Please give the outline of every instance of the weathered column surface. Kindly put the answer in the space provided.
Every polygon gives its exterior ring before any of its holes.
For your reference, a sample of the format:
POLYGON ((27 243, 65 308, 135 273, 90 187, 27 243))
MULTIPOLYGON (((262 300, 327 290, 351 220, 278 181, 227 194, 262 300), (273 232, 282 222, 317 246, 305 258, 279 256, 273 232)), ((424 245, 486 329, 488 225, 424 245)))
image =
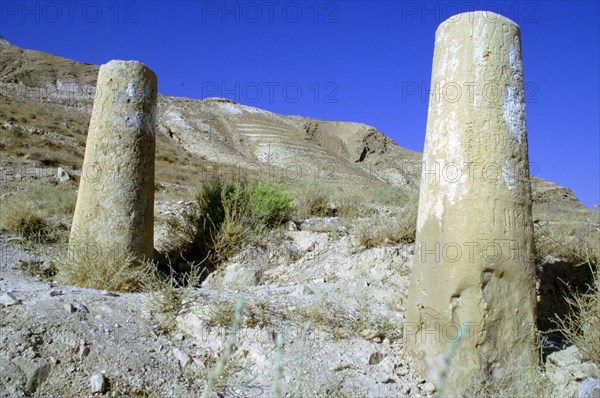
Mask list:
POLYGON ((478 378, 490 376, 499 380, 518 364, 528 366, 537 363, 535 351, 535 276, 524 90, 519 27, 508 18, 489 12, 477 11, 454 16, 441 24, 436 33, 429 109, 420 193, 415 252, 408 300, 405 338, 418 370, 448 395, 478 378))
POLYGON ((155 127, 157 92, 157 78, 153 71, 143 64, 133 61, 112 61, 100 67, 87 141, 82 172, 70 240, 70 250, 76 256, 80 250, 90 256, 90 246, 94 246, 93 252, 100 256, 112 256, 130 253, 140 260, 153 257, 154 160, 155 152, 155 127))

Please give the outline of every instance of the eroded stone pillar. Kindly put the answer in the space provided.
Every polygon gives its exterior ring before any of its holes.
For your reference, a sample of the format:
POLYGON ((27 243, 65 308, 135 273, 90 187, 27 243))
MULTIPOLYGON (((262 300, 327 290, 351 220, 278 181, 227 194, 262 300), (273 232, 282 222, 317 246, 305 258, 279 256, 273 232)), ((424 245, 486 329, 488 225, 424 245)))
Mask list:
POLYGON ((77 257, 103 256, 116 256, 130 253, 140 260, 153 257, 153 232, 155 128, 157 93, 157 78, 153 71, 143 64, 133 61, 112 61, 100 67, 86 147, 81 178, 70 238, 70 253, 77 257))
POLYGON ((524 367, 537 364, 535 332, 535 276, 523 73, 519 27, 508 18, 489 12, 477 11, 454 16, 441 24, 436 33, 430 99, 418 213, 416 244, 408 299, 405 338, 415 364, 423 376, 451 395, 478 378, 502 379, 518 364, 524 367))

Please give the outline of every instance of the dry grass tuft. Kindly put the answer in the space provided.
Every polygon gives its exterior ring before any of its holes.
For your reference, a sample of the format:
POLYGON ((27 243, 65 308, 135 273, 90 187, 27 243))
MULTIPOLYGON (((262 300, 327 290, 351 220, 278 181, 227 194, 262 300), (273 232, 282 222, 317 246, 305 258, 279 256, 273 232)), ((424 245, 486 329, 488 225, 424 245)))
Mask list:
POLYGON ((143 281, 148 278, 149 263, 139 263, 131 253, 123 252, 119 247, 107 248, 101 247, 90 239, 91 234, 82 231, 78 232, 70 243, 67 252, 59 254, 56 260, 58 272, 57 279, 66 284, 87 288, 112 290, 126 292, 138 292, 142 290, 143 281))
POLYGON ((416 227, 416 220, 417 210, 416 203, 407 206, 393 216, 376 216, 369 218, 360 220, 355 227, 354 239, 351 244, 351 251, 358 251, 378 247, 388 244, 411 243, 415 241, 416 227))
POLYGON ((506 376, 498 380, 487 379, 483 382, 481 378, 475 377, 475 381, 464 394, 464 396, 480 397, 509 398, 519 397, 528 398, 550 398, 556 396, 551 382, 545 375, 540 366, 525 366, 517 363, 507 366, 506 376))
POLYGON ((329 214, 328 213, 329 195, 324 190, 314 186, 309 186, 304 189, 295 189, 295 199, 294 203, 295 209, 295 217, 298 219, 304 219, 309 218, 312 216, 323 217, 329 214))

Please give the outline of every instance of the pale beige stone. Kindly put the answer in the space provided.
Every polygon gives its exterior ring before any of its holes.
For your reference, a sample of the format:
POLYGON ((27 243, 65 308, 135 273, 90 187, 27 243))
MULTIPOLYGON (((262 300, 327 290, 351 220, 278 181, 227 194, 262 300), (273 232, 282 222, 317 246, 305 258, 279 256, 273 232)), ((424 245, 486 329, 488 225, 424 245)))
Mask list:
POLYGON ((104 257, 131 254, 140 260, 153 257, 154 162, 155 150, 155 127, 157 92, 157 78, 153 71, 143 64, 133 61, 112 61, 100 67, 92 115, 88 134, 81 178, 70 238, 70 252, 75 256, 82 253, 104 257))
POLYGON ((507 18, 488 12, 477 11, 457 15, 442 23, 436 33, 430 98, 417 226, 416 245, 409 292, 405 335, 409 350, 421 375, 441 388, 444 395, 457 393, 462 387, 479 377, 502 377, 518 363, 525 366, 537 364, 535 338, 535 276, 524 90, 519 27, 507 18), (464 338, 456 339, 461 328, 464 338))

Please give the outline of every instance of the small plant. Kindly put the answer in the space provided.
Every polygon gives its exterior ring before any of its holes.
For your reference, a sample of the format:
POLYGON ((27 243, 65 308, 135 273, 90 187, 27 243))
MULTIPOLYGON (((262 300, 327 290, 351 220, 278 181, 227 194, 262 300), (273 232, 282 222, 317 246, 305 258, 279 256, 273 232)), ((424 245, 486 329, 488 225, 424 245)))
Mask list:
POLYGON ((10 130, 13 135, 18 138, 23 137, 24 133, 24 130, 20 127, 15 127, 10 130))
POLYGON ((296 353, 296 359, 295 357, 296 367, 296 381, 295 385, 294 398, 298 398, 302 397, 302 389, 308 384, 306 379, 304 365, 306 353, 306 342, 307 336, 312 325, 312 321, 306 321, 300 340, 296 353))
POLYGON ((283 337, 281 333, 277 333, 276 340, 276 350, 274 371, 273 380, 273 387, 274 397, 278 398, 282 397, 282 388, 281 384, 283 377, 283 337))
POLYGON ((208 316, 207 323, 211 326, 229 327, 234 319, 235 313, 235 308, 230 302, 226 302, 212 307, 208 310, 208 316))

